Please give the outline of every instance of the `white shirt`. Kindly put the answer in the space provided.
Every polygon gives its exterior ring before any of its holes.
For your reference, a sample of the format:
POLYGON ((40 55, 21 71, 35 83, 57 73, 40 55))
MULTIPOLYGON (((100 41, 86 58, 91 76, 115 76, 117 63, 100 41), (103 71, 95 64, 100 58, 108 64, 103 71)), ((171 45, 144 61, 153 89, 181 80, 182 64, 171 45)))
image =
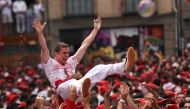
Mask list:
POLYGON ((11 0, 0 0, 0 4, 3 8, 2 9, 2 13, 3 15, 8 14, 8 15, 11 14, 11 10, 12 12, 11 8, 12 2, 11 0))
POLYGON ((53 87, 55 87, 55 82, 58 80, 64 80, 68 77, 67 75, 71 76, 72 75, 76 72, 75 71, 76 66, 78 63, 77 59, 73 56, 72 56, 68 58, 66 64, 64 66, 62 65, 54 59, 50 58, 48 60, 47 64, 43 64, 43 67, 45 71, 46 75, 53 87))
POLYGON ((35 17, 39 18, 43 17, 41 15, 41 13, 43 10, 42 4, 40 3, 36 4, 34 4, 34 9, 33 7, 34 11, 35 17))
POLYGON ((14 13, 25 12, 27 11, 27 6, 25 2, 26 1, 15 1, 13 4, 13 11, 14 13))

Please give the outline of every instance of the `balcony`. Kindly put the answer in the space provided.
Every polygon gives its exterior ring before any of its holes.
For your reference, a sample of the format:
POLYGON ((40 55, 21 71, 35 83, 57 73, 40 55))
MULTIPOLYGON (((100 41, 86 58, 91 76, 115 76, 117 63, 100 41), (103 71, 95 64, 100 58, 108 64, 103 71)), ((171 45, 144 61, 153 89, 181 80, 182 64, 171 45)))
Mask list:
POLYGON ((136 14, 137 13, 137 9, 138 3, 142 0, 124 0, 124 13, 125 15, 130 14, 136 14))
POLYGON ((73 17, 88 16, 93 16, 94 14, 94 9, 92 8, 94 8, 93 4, 93 0, 65 0, 65 17, 73 17))

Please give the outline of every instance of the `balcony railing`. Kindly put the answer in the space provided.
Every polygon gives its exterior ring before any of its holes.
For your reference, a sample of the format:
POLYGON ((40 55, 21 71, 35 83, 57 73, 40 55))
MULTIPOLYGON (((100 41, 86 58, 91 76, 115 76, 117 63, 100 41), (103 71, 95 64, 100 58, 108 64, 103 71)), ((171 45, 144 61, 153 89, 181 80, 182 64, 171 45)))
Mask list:
POLYGON ((124 14, 132 14, 137 13, 137 9, 138 3, 141 1, 139 0, 124 0, 125 6, 125 10, 124 14))
POLYGON ((66 16, 92 16, 94 14, 93 5, 93 0, 66 0, 65 5, 66 3, 66 16))

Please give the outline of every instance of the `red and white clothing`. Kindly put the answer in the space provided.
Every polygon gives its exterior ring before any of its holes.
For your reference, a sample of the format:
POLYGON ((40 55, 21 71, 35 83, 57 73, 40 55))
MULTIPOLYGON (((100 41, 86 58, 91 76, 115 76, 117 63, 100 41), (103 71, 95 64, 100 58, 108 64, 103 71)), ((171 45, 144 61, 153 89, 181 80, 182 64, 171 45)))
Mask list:
POLYGON ((60 64, 55 60, 51 58, 50 57, 47 63, 48 64, 43 64, 44 69, 47 76, 47 77, 51 83, 54 88, 56 87, 55 82, 58 80, 63 80, 64 82, 58 85, 58 86, 56 89, 57 94, 58 94, 64 99, 68 98, 69 96, 69 89, 72 84, 72 86, 74 85, 77 89, 77 94, 80 95, 81 95, 82 89, 81 90, 83 81, 87 78, 90 78, 91 80, 91 84, 94 85, 107 77, 107 76, 115 74, 123 74, 125 63, 125 61, 119 63, 113 64, 104 65, 102 64, 94 67, 89 71, 88 71, 84 77, 78 80, 74 79, 65 80, 69 77, 75 73, 75 68, 78 63, 77 59, 73 56, 72 56, 70 57, 69 57, 65 65, 64 66, 60 64))
POLYGON ((56 80, 64 80, 69 76, 73 75, 75 72, 75 68, 78 63, 76 58, 72 57, 69 57, 65 65, 64 66, 60 64, 55 59, 49 58, 47 64, 43 64, 43 65, 46 75, 50 82, 53 87, 55 88, 55 84, 56 80))

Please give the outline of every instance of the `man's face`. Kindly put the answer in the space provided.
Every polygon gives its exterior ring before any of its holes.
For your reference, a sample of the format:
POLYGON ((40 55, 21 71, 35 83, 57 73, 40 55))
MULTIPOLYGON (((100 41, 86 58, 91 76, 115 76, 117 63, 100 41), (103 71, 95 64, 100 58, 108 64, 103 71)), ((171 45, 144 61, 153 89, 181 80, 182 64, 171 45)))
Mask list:
POLYGON ((190 109, 190 103, 185 103, 184 108, 185 109, 190 109))
POLYGON ((37 106, 43 106, 45 104, 45 100, 44 97, 38 96, 37 98, 36 96, 35 103, 37 106))
POLYGON ((62 47, 59 52, 55 52, 55 58, 59 63, 63 65, 67 63, 66 62, 69 57, 69 55, 70 51, 68 47, 62 47))
POLYGON ((185 102, 190 102, 190 97, 188 96, 189 97, 185 97, 185 102))
POLYGON ((178 94, 177 98, 176 99, 177 102, 179 103, 184 101, 185 99, 185 95, 183 94, 178 94))
POLYGON ((153 107, 152 106, 154 95, 152 93, 148 93, 144 95, 144 97, 147 101, 146 105, 147 103, 147 106, 145 107, 149 108, 153 107))

